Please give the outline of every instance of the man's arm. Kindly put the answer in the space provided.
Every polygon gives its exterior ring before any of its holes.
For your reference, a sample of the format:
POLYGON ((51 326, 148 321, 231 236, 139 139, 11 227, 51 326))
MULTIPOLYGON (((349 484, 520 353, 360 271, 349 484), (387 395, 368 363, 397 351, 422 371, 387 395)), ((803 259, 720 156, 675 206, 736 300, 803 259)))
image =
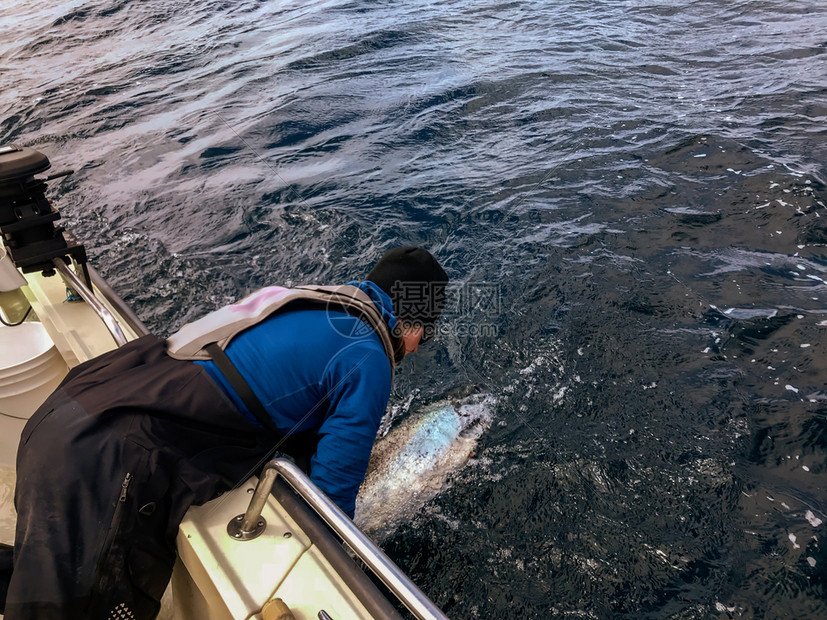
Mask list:
POLYGON ((338 353, 328 366, 322 386, 328 395, 329 406, 328 415, 319 430, 320 440, 316 452, 311 461, 311 479, 350 517, 354 515, 356 495, 366 473, 369 459, 378 428, 387 406, 391 388, 391 371, 387 358, 378 343, 368 341, 355 344, 338 353))

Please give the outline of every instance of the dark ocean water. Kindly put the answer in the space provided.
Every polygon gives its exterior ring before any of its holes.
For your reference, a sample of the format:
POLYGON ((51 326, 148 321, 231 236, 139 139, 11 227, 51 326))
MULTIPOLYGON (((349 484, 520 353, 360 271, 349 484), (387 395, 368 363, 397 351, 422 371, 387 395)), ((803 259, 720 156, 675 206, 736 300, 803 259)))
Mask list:
POLYGON ((0 1, 0 141, 39 147, 59 169, 77 170, 53 189, 67 224, 86 242, 96 265, 153 330, 161 334, 265 284, 344 281, 363 276, 386 246, 418 243, 436 252, 457 284, 441 336, 401 367, 392 402, 403 411, 446 397, 485 391, 498 397, 493 423, 468 466, 429 504, 400 525, 383 546, 452 618, 827 618, 827 463, 827 188, 827 6, 821 0, 612 0, 524 2, 251 1, 76 0, 28 4, 0 1))

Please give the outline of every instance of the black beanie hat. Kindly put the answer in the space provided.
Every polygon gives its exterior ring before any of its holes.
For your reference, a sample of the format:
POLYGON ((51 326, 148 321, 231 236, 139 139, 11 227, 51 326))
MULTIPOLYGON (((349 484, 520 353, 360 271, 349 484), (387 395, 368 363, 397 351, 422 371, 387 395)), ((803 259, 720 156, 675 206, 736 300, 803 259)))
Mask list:
POLYGON ((445 303, 445 287, 449 280, 447 275, 434 256, 425 249, 409 246, 388 250, 376 264, 367 276, 367 280, 373 282, 391 297, 397 319, 416 325, 420 325, 424 328, 423 342, 434 334, 436 320, 440 315, 445 303))

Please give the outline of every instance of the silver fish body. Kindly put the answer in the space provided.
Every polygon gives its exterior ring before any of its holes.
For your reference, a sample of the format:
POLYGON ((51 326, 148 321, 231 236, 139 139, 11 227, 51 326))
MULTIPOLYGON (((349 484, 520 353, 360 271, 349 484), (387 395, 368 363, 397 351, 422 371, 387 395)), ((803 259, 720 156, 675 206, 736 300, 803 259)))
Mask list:
POLYGON ((365 481, 360 490, 356 504, 355 521, 358 526, 376 539, 381 540, 391 533, 404 519, 409 519, 444 488, 454 473, 464 466, 474 453, 479 438, 490 425, 495 400, 489 395, 475 395, 458 402, 440 401, 413 413, 375 443, 365 481))

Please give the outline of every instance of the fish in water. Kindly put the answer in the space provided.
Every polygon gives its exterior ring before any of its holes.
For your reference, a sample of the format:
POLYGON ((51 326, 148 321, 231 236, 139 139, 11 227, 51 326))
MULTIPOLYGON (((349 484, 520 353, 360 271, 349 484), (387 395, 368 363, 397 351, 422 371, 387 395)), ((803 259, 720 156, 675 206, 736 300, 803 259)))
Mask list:
POLYGON ((442 490, 453 473, 459 470, 474 454, 479 437, 490 425, 495 400, 491 395, 477 394, 459 401, 441 401, 427 406, 411 415, 376 442, 373 449, 367 475, 358 495, 354 520, 359 527, 376 539, 381 540, 387 537, 403 519, 410 519, 417 511, 442 490))

